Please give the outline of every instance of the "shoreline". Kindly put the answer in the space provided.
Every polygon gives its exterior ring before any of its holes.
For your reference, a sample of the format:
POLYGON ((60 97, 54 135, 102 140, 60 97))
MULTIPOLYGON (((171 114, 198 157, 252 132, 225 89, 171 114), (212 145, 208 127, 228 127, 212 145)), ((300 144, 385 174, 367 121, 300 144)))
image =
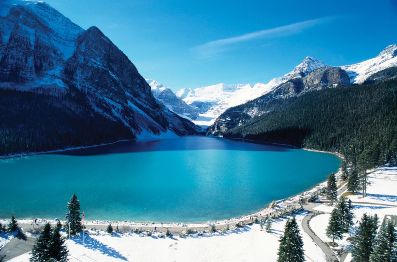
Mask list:
MULTIPOLYGON (((257 221, 267 217, 276 218, 298 211, 302 209, 301 201, 307 201, 310 197, 323 189, 327 185, 325 180, 307 190, 287 198, 273 201, 265 207, 256 212, 228 219, 217 220, 202 222, 153 222, 155 221, 140 222, 129 220, 86 220, 84 223, 86 230, 105 230, 110 223, 116 231, 117 227, 121 233, 125 233, 130 232, 149 233, 166 233, 167 231, 175 234, 206 233, 211 232, 213 227, 218 231, 232 230, 238 228, 254 224, 257 221)), ((56 224, 58 220, 52 219, 35 218, 37 219, 27 218, 18 219, 17 217, 18 222, 24 230, 33 229, 44 226, 45 223, 56 224)), ((6 223, 9 219, 0 218, 0 223, 6 223)), ((341 168, 337 170, 337 176, 340 176, 341 168)), ((59 220, 64 224, 67 220, 59 220)))
MULTIPOLYGON (((262 209, 252 213, 232 218, 201 222, 165 222, 143 221, 139 222, 131 220, 87 220, 84 224, 87 229, 94 229, 105 230, 110 223, 115 228, 117 227, 124 232, 138 231, 143 232, 157 232, 164 233, 168 231, 172 233, 186 233, 190 231, 197 232, 210 232, 215 225, 216 230, 227 230, 235 228, 247 226, 252 224, 259 220, 269 217, 275 218, 301 209, 301 201, 307 201, 311 196, 319 191, 327 185, 325 180, 304 191, 292 196, 282 199, 274 200, 262 209)), ((28 154, 18 154, 6 156, 0 156, 0 161, 6 159, 26 157, 43 154, 48 154, 75 150, 92 148, 110 145, 122 142, 126 142, 134 140, 125 139, 109 143, 100 144, 89 146, 73 147, 62 149, 48 151, 27 153, 28 154)), ((57 220, 53 219, 35 218, 23 218, 17 220, 22 227, 29 227, 33 228, 42 226, 46 223, 56 224, 57 220), (34 223, 35 219, 38 223, 34 223)), ((264 145, 272 145, 281 146, 308 151, 321 153, 332 154, 339 158, 343 161, 345 159, 343 155, 337 152, 331 152, 318 150, 307 148, 300 148, 289 145, 279 144, 262 144, 264 145)), ((251 140, 231 139, 250 143, 261 144, 251 140)), ((338 177, 341 172, 341 167, 336 171, 338 177)), ((1 223, 8 221, 8 219, 0 218, 1 223)), ((64 224, 66 220, 58 220, 64 224)))
POLYGON ((66 148, 43 151, 29 152, 13 154, 5 155, 0 155, 0 161, 3 160, 7 160, 16 158, 20 158, 33 156, 38 155, 49 154, 56 153, 65 152, 83 149, 87 149, 99 147, 103 146, 107 146, 123 142, 136 141, 132 139, 121 139, 123 140, 118 140, 113 142, 98 144, 86 146, 82 146, 66 147, 66 148))

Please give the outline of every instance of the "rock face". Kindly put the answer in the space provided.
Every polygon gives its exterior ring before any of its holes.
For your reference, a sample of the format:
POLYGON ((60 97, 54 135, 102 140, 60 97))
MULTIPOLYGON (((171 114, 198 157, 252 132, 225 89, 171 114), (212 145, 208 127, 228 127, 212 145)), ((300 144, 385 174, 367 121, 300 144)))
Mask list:
POLYGON ((151 88, 153 96, 160 102, 173 112, 183 117, 188 119, 193 120, 197 119, 199 113, 197 108, 191 106, 185 103, 183 100, 176 96, 174 92, 170 89, 165 87, 161 84, 154 80, 146 79, 151 88))
POLYGON ((377 82, 390 80, 397 79, 397 66, 393 67, 391 67, 378 72, 372 75, 365 80, 364 84, 371 84, 377 82))
MULTIPOLYGON (((124 53, 115 46, 98 28, 94 27, 84 30, 72 22, 50 6, 40 1, 4 0, 0 2, 0 90, 28 91, 38 95, 44 95, 61 97, 65 96, 72 100, 78 93, 79 103, 87 103, 90 108, 81 113, 100 116, 102 124, 104 118, 111 123, 118 123, 130 131, 129 139, 139 137, 141 133, 157 135, 171 132, 179 135, 194 134, 197 130, 196 126, 192 123, 171 112, 154 98, 149 86, 133 64, 124 53)), ((71 110, 67 107, 73 102, 62 104, 64 110, 71 110)), ((75 102, 72 107, 77 107, 75 102)), ((90 121, 95 122, 95 117, 90 121)), ((17 91, 12 95, 18 95, 17 91)))
POLYGON ((243 125, 253 118, 267 113, 282 105, 284 100, 292 97, 296 97, 309 92, 342 86, 346 86, 350 84, 350 80, 348 74, 343 70, 337 67, 322 67, 315 70, 303 77, 299 77, 289 80, 275 88, 270 92, 245 104, 235 107, 230 108, 223 113, 208 130, 208 135, 222 135, 232 128, 243 125))

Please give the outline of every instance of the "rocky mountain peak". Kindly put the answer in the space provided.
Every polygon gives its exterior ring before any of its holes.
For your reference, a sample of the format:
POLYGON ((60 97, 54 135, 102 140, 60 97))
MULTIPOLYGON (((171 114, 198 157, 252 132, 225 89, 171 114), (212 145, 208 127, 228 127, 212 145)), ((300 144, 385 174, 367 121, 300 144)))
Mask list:
POLYGON ((317 69, 324 67, 326 67, 326 65, 319 60, 315 58, 308 56, 306 57, 305 57, 303 61, 295 67, 291 73, 291 74, 304 76, 305 75, 317 69))

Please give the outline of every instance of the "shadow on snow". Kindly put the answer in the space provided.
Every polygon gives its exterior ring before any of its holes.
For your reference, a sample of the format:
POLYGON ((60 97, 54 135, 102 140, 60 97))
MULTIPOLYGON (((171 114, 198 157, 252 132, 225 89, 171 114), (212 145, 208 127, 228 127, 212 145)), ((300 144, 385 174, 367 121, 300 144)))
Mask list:
POLYGON ((74 242, 94 251, 99 251, 104 255, 119 259, 126 261, 127 261, 127 258, 120 254, 119 252, 112 248, 108 246, 93 238, 88 234, 85 234, 85 240, 83 245, 83 243, 82 236, 80 236, 72 238, 74 242))

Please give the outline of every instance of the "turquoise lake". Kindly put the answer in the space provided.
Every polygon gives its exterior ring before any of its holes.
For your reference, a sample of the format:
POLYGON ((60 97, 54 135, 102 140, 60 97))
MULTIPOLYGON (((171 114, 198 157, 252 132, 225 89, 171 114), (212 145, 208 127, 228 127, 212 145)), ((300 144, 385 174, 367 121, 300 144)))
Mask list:
POLYGON ((65 218, 66 205, 72 194, 76 192, 87 219, 148 221, 167 222, 198 222, 235 217, 257 211, 273 201, 300 193, 325 180, 330 173, 336 172, 340 164, 340 159, 331 154, 312 152, 284 147, 253 144, 206 137, 186 137, 182 138, 141 143, 124 142, 102 147, 51 154, 45 154, 19 158, 0 160, 0 177, 2 187, 0 201, 0 217, 5 218, 14 215, 18 218, 65 218))

